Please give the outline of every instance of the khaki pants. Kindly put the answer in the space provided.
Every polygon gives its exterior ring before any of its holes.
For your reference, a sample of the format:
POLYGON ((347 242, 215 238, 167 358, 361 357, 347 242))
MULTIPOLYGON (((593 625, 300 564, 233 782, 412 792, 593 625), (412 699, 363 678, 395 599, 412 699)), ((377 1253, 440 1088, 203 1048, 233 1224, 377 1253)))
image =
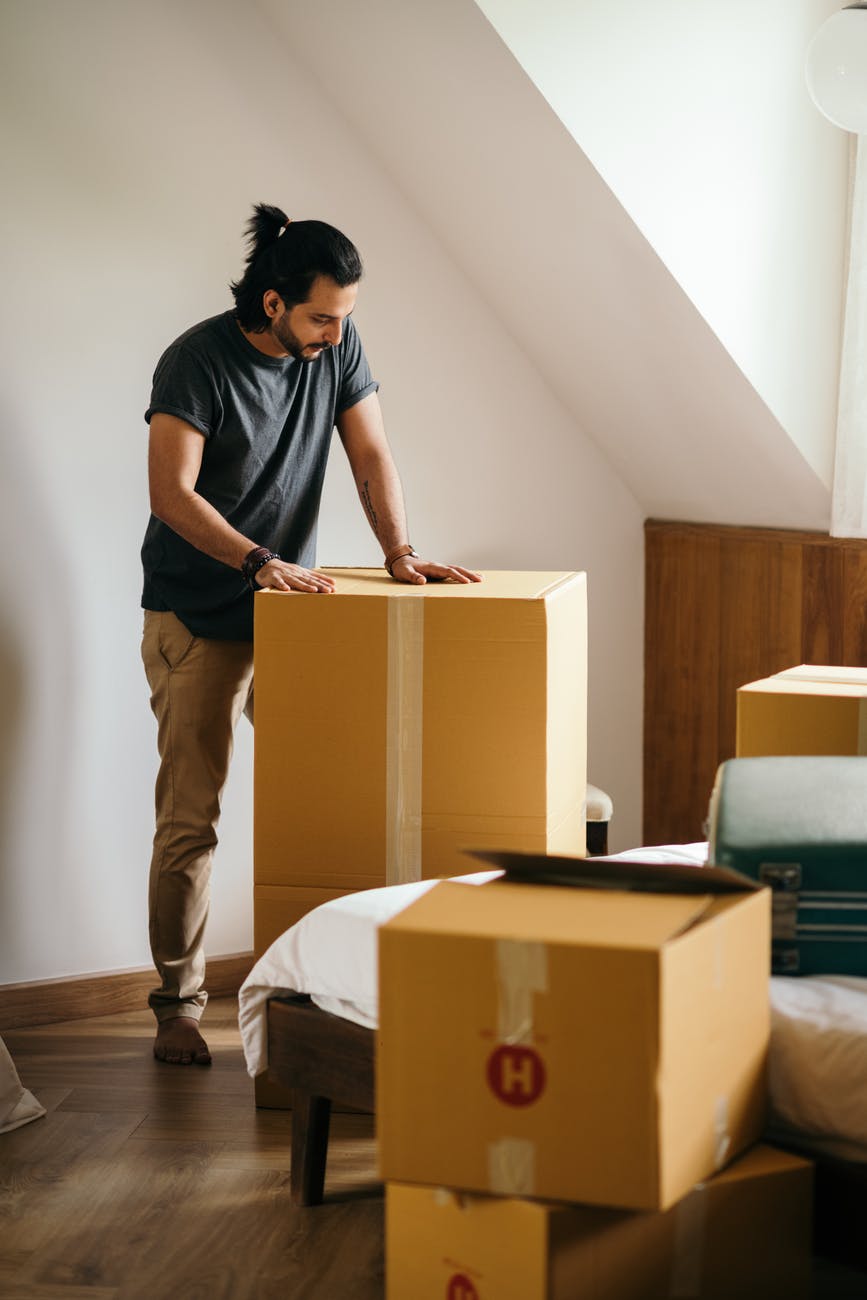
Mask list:
POLYGON ((151 691, 151 706, 157 721, 160 764, 156 785, 156 824, 149 884, 150 937, 152 956, 162 982, 148 1000, 159 1022, 179 1016, 200 1017, 208 998, 203 986, 205 967, 203 940, 208 911, 210 870, 217 836, 221 796, 232 756, 234 729, 243 710, 252 721, 253 695, 253 643, 205 639, 193 636, 173 613, 145 611, 142 657, 151 691))

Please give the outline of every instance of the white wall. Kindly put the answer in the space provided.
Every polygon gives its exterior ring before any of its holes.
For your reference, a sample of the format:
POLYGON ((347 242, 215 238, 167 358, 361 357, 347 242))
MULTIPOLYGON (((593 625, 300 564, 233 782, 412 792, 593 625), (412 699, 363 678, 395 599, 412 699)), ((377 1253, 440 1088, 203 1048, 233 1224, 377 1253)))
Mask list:
POLYGON ((437 5, 407 6, 404 0, 357 0, 344 8, 338 25, 329 6, 299 5, 292 0, 258 0, 297 57, 310 68, 437 238, 572 417, 576 428, 592 438, 648 515, 734 524, 828 528, 831 492, 659 257, 618 199, 472 0, 438 0, 437 5))
POLYGON ((831 485, 843 287, 842 270, 846 214, 847 136, 822 118, 807 94, 804 77, 805 50, 825 18, 840 8, 842 0, 652 0, 588 0, 567 4, 559 0, 477 0, 478 4, 824 483, 831 485))
MULTIPOLYGON (((155 737, 139 660, 139 547, 146 518, 144 409, 152 370, 161 349, 188 324, 229 304, 225 285, 241 267, 240 231, 252 202, 262 199, 337 223, 359 242, 368 266, 357 317, 375 372, 409 500, 413 539, 426 550, 484 567, 587 568, 591 593, 591 774, 616 795, 618 843, 638 841, 640 772, 641 512, 633 496, 358 135, 255 8, 228 0, 149 0, 148 5, 102 0, 6 0, 0 11, 0 125, 4 156, 2 352, 2 544, 0 548, 0 702, 6 722, 0 752, 0 984, 148 964, 145 908, 155 737)), ((243 729, 224 813, 208 947, 211 954, 246 950, 251 943, 250 736, 243 729)), ((362 563, 378 560, 341 465, 335 464, 324 508, 320 556, 323 562, 362 563)))

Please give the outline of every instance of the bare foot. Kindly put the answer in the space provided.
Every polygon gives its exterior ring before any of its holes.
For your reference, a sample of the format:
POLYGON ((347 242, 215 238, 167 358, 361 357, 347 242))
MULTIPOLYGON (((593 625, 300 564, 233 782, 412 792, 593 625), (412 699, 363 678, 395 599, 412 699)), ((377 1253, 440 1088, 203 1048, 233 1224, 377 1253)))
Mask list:
POLYGON ((189 1017, 177 1017, 159 1023, 153 1050, 154 1057, 158 1060, 173 1064, 188 1065, 192 1064, 210 1066, 212 1059, 206 1043, 198 1029, 198 1021, 189 1017))

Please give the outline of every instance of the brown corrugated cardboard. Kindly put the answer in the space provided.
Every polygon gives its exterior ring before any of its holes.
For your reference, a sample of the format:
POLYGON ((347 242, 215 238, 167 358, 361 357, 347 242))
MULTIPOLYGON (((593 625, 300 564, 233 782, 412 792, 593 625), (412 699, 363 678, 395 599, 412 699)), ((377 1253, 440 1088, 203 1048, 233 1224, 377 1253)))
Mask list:
POLYGON ((755 1140, 763 1127, 769 1021, 767 976, 770 939, 770 894, 763 889, 715 895, 637 892, 496 882, 479 887, 444 881, 380 930, 380 1034, 377 1073, 380 1165, 385 1179, 641 1209, 666 1208, 755 1140))
POLYGON ((442 1189, 391 1183, 386 1190, 386 1300, 578 1300, 663 1300, 667 1297, 690 1297, 694 1300, 806 1300, 809 1295, 812 1165, 799 1158, 763 1145, 754 1149, 664 1213, 640 1213, 512 1199, 468 1196, 442 1189))
POLYGON ((380 570, 331 570, 338 588, 330 597, 261 592, 255 601, 255 883, 352 890, 465 870, 461 849, 474 844, 583 854, 586 775, 586 585, 583 573, 486 573, 482 584, 409 586, 393 582, 380 570))
POLYGON ((801 665, 741 687, 737 694, 737 729, 736 752, 738 757, 784 755, 867 755, 867 669, 811 665, 801 665))
POLYGON ((254 886, 254 953, 258 959, 275 940, 305 915, 321 904, 342 896, 348 891, 342 890, 285 886, 254 886))

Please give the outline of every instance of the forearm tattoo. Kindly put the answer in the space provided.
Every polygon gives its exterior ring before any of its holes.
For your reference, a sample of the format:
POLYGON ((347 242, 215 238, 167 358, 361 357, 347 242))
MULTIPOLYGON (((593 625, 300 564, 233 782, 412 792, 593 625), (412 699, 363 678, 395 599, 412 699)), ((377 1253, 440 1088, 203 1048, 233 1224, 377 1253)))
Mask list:
POLYGON ((361 497, 364 508, 368 516, 374 531, 378 536, 378 521, 376 512, 371 497, 369 487, 369 480, 365 480, 361 490, 361 497))

